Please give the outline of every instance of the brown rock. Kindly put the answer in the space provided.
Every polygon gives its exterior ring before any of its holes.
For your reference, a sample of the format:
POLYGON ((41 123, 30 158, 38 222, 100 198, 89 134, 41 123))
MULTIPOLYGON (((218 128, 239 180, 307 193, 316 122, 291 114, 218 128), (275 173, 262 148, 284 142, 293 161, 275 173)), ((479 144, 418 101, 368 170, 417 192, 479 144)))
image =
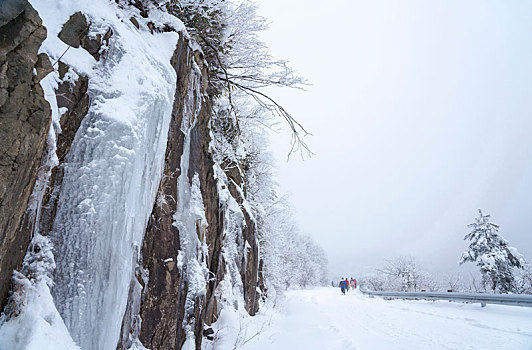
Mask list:
POLYGON ((32 232, 33 222, 29 216, 23 222, 23 216, 36 179, 37 173, 45 146, 51 119, 51 112, 40 85, 35 82, 33 75, 34 69, 42 75, 49 67, 44 56, 38 57, 37 52, 47 33, 37 13, 27 1, 3 0, 0 5, 0 157, 0 309, 4 307, 13 269, 19 268, 25 254, 32 232))
POLYGON ((97 34, 96 37, 90 37, 86 35, 81 39, 81 47, 85 49, 87 51, 97 60, 100 58, 99 51, 101 47, 101 34, 97 34))
POLYGON ((169 270, 163 260, 169 257, 177 257, 180 248, 179 231, 173 224, 173 215, 177 209, 177 179, 180 174, 180 160, 183 150, 184 135, 180 130, 183 114, 184 96, 188 88, 188 83, 192 65, 191 56, 187 55, 188 47, 188 41, 181 36, 172 61, 178 75, 176 95, 169 130, 163 179, 160 184, 154 208, 147 226, 142 252, 144 266, 149 272, 149 283, 143 287, 145 295, 141 303, 140 315, 143 320, 139 338, 146 347, 156 349, 179 349, 185 340, 182 329, 186 296, 185 281, 181 279, 178 269, 169 270))
MULTIPOLYGON (((106 46, 107 48, 109 45, 110 39, 113 34, 113 32, 111 28, 109 28, 105 35, 104 35, 102 39, 101 44, 106 46)), ((106 49, 102 51, 101 55, 105 55, 106 53, 106 49)))
POLYGON ((150 22, 147 23, 147 25, 151 33, 153 34, 155 27, 154 23, 150 21, 150 22))
POLYGON ((70 67, 61 61, 59 61, 58 64, 58 70, 60 79, 64 79, 64 77, 68 71, 70 67))
POLYGON ((242 267, 241 276, 244 286, 244 291, 245 307, 249 314, 253 316, 258 310, 259 305, 257 289, 259 280, 259 275, 258 248, 256 238, 256 228, 254 223, 251 219, 249 214, 243 206, 244 197, 243 199, 235 184, 241 186, 243 183, 240 166, 237 164, 228 168, 227 174, 230 179, 229 184, 229 189, 232 196, 237 200, 244 215, 246 224, 242 232, 243 238, 250 247, 247 251, 247 256, 243 256, 241 263, 242 267))
MULTIPOLYGON (((88 77, 80 75, 77 81, 73 84, 68 81, 59 84, 56 94, 57 103, 59 108, 65 107, 67 110, 60 118, 61 133, 58 135, 56 143, 56 154, 59 160, 59 166, 52 169, 52 174, 45 192, 41 208, 40 227, 41 234, 45 235, 51 230, 60 198, 59 193, 61 188, 64 172, 62 165, 65 161, 65 158, 69 151, 75 136, 83 120, 87 114, 90 106, 90 101, 87 93, 88 83, 88 77)), ((60 60, 58 69, 62 79, 68 71, 69 67, 60 60)))
POLYGON ((12 51, 23 42, 29 39, 33 31, 39 28, 40 32, 46 33, 46 31, 42 25, 42 21, 36 12, 26 0, 2 0, 0 3, 0 23, 4 23, 0 27, 0 61, 5 60, 7 53, 12 51))
POLYGON ((42 53, 38 55, 37 63, 36 61, 35 67, 37 74, 33 77, 33 81, 34 83, 38 83, 47 75, 54 70, 49 58, 45 53, 42 53))
POLYGON ((140 26, 136 18, 135 17, 131 17, 130 20, 137 29, 141 28, 140 27, 140 26))
POLYGON ((26 10, 26 3, 22 1, 16 0, 3 0, 0 4, 0 28, 6 24, 17 17, 26 10))
MULTIPOLYGON (((144 347, 163 350, 180 348, 186 338, 184 324, 193 322, 196 341, 196 349, 200 349, 203 337, 212 337, 208 326, 217 320, 220 309, 215 293, 218 285, 223 279, 227 267, 222 255, 224 226, 224 213, 220 207, 216 180, 214 174, 214 163, 209 149, 210 139, 211 99, 207 97, 208 81, 208 71, 200 51, 192 52, 185 37, 181 35, 172 62, 177 74, 177 86, 171 123, 169 129, 164 172, 158 191, 157 199, 147 226, 142 249, 142 266, 147 272, 148 280, 143 280, 137 275, 137 280, 142 286, 142 298, 139 312, 142 320, 139 331, 127 328, 134 317, 134 297, 129 299, 128 308, 122 327, 122 341, 117 348, 124 349, 129 347, 129 334, 137 334, 144 347), (182 277, 173 263, 163 263, 166 258, 177 256, 180 248, 179 230, 173 224, 173 216, 177 209, 178 187, 177 180, 180 175, 180 161, 183 151, 184 135, 180 128, 184 111, 184 100, 188 90, 194 62, 199 66, 202 76, 199 82, 201 93, 193 98, 200 99, 202 107, 195 125, 191 132, 190 162, 187 176, 190 180, 196 172, 199 176, 207 226, 197 226, 198 238, 207 241, 208 255, 205 261, 212 277, 206 285, 207 295, 195 299, 193 311, 190 315, 185 312, 185 303, 187 299, 188 281, 182 277)), ((243 208, 243 199, 233 183, 229 189, 241 206, 247 223, 242 232, 242 239, 248 242, 250 248, 240 262, 246 308, 252 316, 258 309, 259 262, 255 226, 249 215, 243 208)), ((238 164, 227 175, 235 184, 242 186, 243 181, 238 164)))
POLYGON ((105 52, 100 52, 102 47, 105 44, 107 47, 109 44, 109 40, 113 33, 110 27, 102 38, 102 34, 98 34, 94 37, 84 36, 81 41, 81 47, 88 51, 98 62, 100 59, 101 55, 105 54, 105 52))
MULTIPOLYGON (((204 98, 195 128, 191 132, 191 153, 189 178, 197 172, 200 178, 202 193, 206 209, 207 228, 198 227, 198 235, 202 238, 204 234, 209 250, 207 265, 216 277, 207 284, 207 296, 195 299, 193 312, 186 320, 185 303, 187 298, 188 282, 180 276, 179 270, 171 263, 164 263, 165 258, 176 257, 180 248, 179 230, 173 225, 173 216, 177 209, 177 205, 175 201, 178 197, 177 179, 180 175, 180 159, 183 152, 184 135, 180 129, 184 111, 185 97, 189 88, 189 78, 193 71, 194 55, 189 46, 188 40, 182 34, 172 60, 178 78, 174 104, 168 137, 164 174, 159 187, 157 198, 147 227, 142 249, 143 267, 148 273, 149 278, 143 286, 140 316, 142 320, 139 337, 144 346, 155 349, 175 349, 181 347, 186 338, 182 324, 195 320, 196 348, 200 349, 203 333, 204 323, 211 324, 218 315, 218 305, 213 293, 217 285, 223 278, 224 264, 221 255, 223 227, 223 214, 219 212, 217 188, 213 172, 213 162, 209 152, 209 120, 212 113, 209 100, 204 98)), ((126 314, 123 325, 122 341, 118 349, 128 348, 128 334, 134 332, 127 327, 128 321, 135 318, 130 314, 126 314)), ((128 312, 133 311, 133 301, 129 301, 128 312)), ((203 66, 203 81, 209 76, 203 66)), ((205 89, 201 95, 195 97, 199 99, 204 95, 205 89)), ((202 81, 200 86, 207 87, 202 81)))
POLYGON ((58 36, 60 39, 68 45, 76 48, 80 47, 81 43, 83 39, 87 34, 89 29, 89 24, 85 16, 80 12, 76 12, 70 17, 68 21, 64 24, 62 29, 58 36))
POLYGON ((4 62, 0 67, 0 108, 4 105, 7 100, 9 94, 8 93, 7 89, 8 87, 7 74, 6 74, 8 66, 7 62, 4 62))

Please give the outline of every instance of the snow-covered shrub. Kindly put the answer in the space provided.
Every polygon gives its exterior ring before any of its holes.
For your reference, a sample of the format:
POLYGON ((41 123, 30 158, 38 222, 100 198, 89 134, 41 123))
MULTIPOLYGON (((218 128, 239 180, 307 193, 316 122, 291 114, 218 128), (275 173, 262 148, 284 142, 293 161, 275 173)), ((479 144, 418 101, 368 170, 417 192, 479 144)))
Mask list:
POLYGON ((360 280, 361 284, 369 289, 377 291, 395 291, 412 292, 424 290, 427 291, 436 291, 444 289, 441 279, 436 277, 421 267, 413 257, 406 257, 402 256, 392 259, 388 259, 382 267, 376 269, 374 272, 365 274, 360 280))
POLYGON ((389 277, 388 285, 395 290, 408 291, 416 291, 420 289, 421 277, 418 266, 413 257, 398 257, 398 258, 387 260, 385 265, 377 270, 381 273, 389 277))
POLYGON ((526 262, 523 266, 523 268, 516 271, 515 278, 515 288, 514 292, 521 294, 532 294, 532 263, 526 262))

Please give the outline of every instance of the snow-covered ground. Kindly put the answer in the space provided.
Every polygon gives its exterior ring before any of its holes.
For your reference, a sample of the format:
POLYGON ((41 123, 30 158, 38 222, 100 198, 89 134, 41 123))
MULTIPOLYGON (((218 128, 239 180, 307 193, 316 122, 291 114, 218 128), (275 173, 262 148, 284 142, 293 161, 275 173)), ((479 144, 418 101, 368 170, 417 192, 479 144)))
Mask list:
POLYGON ((270 309, 253 318, 223 314, 219 324, 217 345, 207 344, 205 349, 223 349, 234 348, 250 350, 283 349, 343 349, 513 349, 532 349, 532 308, 492 305, 483 308, 478 304, 467 304, 443 301, 420 301, 384 300, 380 298, 368 298, 358 291, 350 291, 344 297, 337 288, 330 287, 307 290, 296 290, 287 292, 285 299, 275 310, 270 309))

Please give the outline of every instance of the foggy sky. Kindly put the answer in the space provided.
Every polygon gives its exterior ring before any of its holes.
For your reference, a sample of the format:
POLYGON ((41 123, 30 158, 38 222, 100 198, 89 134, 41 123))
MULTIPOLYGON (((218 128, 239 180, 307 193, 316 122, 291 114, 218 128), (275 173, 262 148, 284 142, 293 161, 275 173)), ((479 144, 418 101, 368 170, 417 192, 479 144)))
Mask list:
POLYGON ((285 131, 273 137, 272 148, 279 161, 279 179, 283 191, 290 192, 299 226, 327 250, 331 274, 351 274, 381 264, 384 259, 410 254, 431 271, 455 270, 461 253, 468 246, 463 238, 480 207, 501 227, 501 234, 526 257, 532 258, 532 53, 532 1, 355 1, 261 0, 260 13, 272 22, 264 37, 274 57, 288 60, 293 68, 313 84, 304 91, 276 90, 269 92, 314 135, 306 139, 316 156, 304 161, 294 157, 286 164, 289 136, 285 131))

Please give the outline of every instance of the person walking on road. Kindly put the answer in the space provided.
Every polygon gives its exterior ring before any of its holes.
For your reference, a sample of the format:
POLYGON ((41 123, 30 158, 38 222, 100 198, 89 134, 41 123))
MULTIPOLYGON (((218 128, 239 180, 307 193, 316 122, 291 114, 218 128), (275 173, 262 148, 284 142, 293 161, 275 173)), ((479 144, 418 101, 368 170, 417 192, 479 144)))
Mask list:
POLYGON ((345 279, 343 277, 342 279, 339 284, 339 285, 341 289, 342 294, 345 295, 346 288, 347 284, 347 280, 343 280, 345 279))

